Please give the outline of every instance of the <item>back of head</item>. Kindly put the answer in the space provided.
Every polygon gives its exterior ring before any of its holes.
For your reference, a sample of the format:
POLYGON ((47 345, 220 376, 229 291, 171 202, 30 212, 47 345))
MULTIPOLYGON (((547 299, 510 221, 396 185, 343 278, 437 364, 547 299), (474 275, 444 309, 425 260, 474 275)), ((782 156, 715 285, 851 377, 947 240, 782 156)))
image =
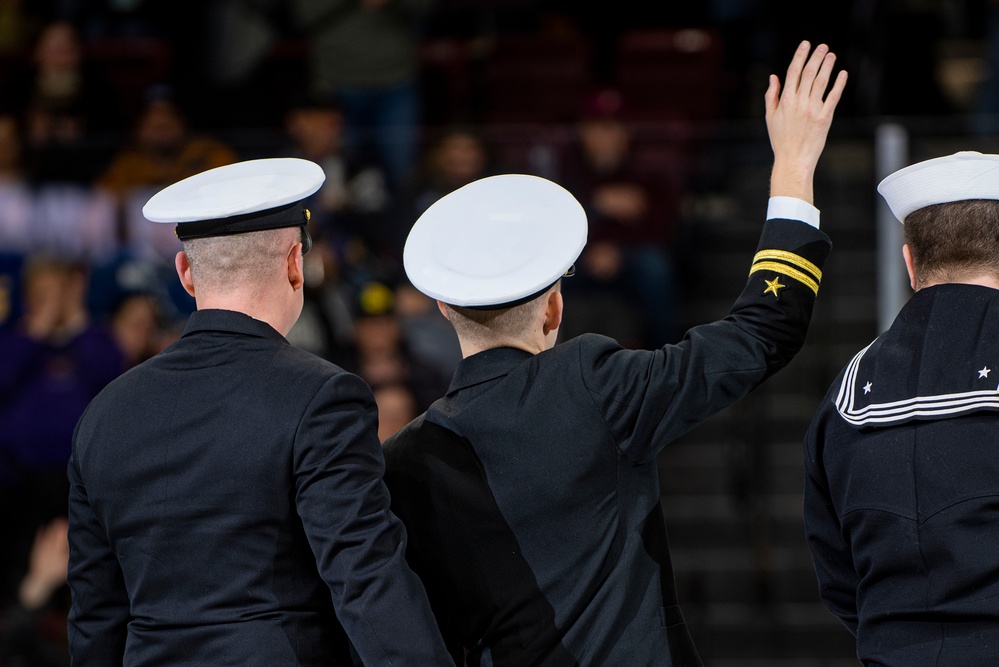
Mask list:
POLYGON ((939 283, 956 282, 979 282, 984 278, 990 283, 999 283, 999 181, 995 177, 999 162, 999 155, 967 151, 961 151, 950 155, 921 161, 894 172, 879 182, 878 190, 898 220, 904 224, 904 235, 912 260, 911 272, 915 289, 939 283))
POLYGON ((263 294, 271 284, 284 278, 287 268, 286 263, 288 248, 299 240, 301 233, 298 228, 285 227, 276 229, 239 234, 191 239, 184 241, 184 248, 191 266, 191 272, 197 291, 219 295, 239 293, 263 294))
POLYGON ((482 347, 491 347, 529 338, 534 325, 540 321, 539 315, 546 304, 549 291, 527 302, 510 307, 497 309, 481 309, 456 306, 445 304, 448 318, 460 339, 482 347))
POLYGON ((557 293, 562 277, 572 274, 572 267, 585 245, 587 230, 586 212, 573 195, 556 183, 532 175, 502 174, 476 180, 439 199, 420 216, 407 237, 403 258, 407 277, 416 289, 445 305, 446 311, 454 326, 465 353, 473 349, 531 340, 552 342, 561 317, 561 300, 557 293))
POLYGON ((933 205, 921 208, 905 216, 904 237, 912 255, 917 288, 933 283, 962 282, 986 274, 999 280, 999 200, 974 199, 933 205))

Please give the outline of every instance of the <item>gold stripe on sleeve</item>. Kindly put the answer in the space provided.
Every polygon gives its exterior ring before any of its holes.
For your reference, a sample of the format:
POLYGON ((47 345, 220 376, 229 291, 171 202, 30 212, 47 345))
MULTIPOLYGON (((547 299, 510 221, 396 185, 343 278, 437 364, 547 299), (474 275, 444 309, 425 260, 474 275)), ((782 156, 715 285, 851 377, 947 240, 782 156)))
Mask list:
POLYGON ((766 249, 758 252, 754 258, 754 263, 764 260, 771 259, 775 259, 784 261, 808 272, 818 281, 820 282, 822 278, 822 272, 816 265, 809 261, 798 255, 787 251, 774 249, 766 249))
POLYGON ((819 287, 819 283, 807 274, 785 264, 775 262, 761 261, 755 263, 751 268, 750 275, 758 271, 767 270, 795 279, 807 286, 817 295, 819 287))

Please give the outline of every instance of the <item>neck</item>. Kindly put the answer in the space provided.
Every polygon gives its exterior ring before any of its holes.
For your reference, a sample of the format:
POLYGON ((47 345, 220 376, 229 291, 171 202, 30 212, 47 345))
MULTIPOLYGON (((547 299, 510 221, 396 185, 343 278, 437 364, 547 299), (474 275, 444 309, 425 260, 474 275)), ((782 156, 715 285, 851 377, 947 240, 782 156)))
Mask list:
POLYGON ((260 295, 238 294, 212 295, 203 295, 199 294, 196 299, 198 310, 217 309, 239 312, 261 321, 265 322, 271 326, 283 336, 287 335, 297 319, 297 315, 292 319, 280 300, 260 295))
POLYGON ((925 284, 921 285, 919 289, 945 284, 960 284, 981 286, 999 290, 999 277, 991 274, 980 274, 975 276, 959 279, 961 280, 939 280, 929 281, 925 284))
POLYGON ((512 348, 526 351, 533 355, 541 352, 548 348, 541 347, 537 342, 531 342, 519 340, 500 340, 481 343, 475 343, 459 338, 459 342, 463 358, 467 358, 476 354, 490 349, 505 348, 512 348))

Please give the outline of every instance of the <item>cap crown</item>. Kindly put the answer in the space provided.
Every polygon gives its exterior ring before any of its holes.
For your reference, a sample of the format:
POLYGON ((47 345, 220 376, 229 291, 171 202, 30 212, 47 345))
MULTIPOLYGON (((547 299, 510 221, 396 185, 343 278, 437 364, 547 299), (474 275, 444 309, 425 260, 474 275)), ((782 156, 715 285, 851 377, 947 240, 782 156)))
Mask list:
POLYGON ((268 158, 240 162, 208 170, 189 177, 164 188, 151 197, 143 207, 143 215, 152 222, 179 224, 245 215, 269 210, 297 202, 316 192, 325 180, 325 174, 320 166, 310 161, 297 158, 268 158))
POLYGON ((501 306, 534 294, 556 282, 575 262, 586 242, 587 222, 583 208, 573 195, 559 185, 541 177, 518 174, 503 174, 477 180, 439 199, 419 217, 408 236, 404 250, 404 267, 412 285, 429 296, 456 306, 501 306))

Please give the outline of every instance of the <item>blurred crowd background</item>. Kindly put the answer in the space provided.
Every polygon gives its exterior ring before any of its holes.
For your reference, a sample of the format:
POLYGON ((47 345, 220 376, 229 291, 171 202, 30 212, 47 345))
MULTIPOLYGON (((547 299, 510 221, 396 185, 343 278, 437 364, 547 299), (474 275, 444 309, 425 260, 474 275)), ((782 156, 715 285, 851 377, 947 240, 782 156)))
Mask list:
MULTIPOLYGON (((162 350, 180 335, 194 303, 176 281, 172 260, 180 246, 170 226, 146 222, 140 208, 158 188, 205 169, 256 157, 300 156, 322 164, 328 179, 310 203, 315 249, 306 257, 306 306, 289 340, 363 376, 375 391, 383 440, 445 392, 460 354, 455 336, 432 302, 406 284, 401 252, 410 224, 439 197, 477 178, 506 171, 536 174, 561 182, 585 205, 591 226, 588 246, 566 288, 565 337, 586 331, 609 334, 631 348, 671 343, 705 312, 696 303, 705 290, 700 219, 726 214, 725 197, 697 198, 696 193, 720 190, 719 169, 747 142, 767 153, 762 101, 768 73, 781 74, 800 39, 828 42, 852 77, 832 134, 862 135, 877 118, 955 124, 969 137, 991 138, 999 116, 999 4, 985 0, 857 0, 804 6, 784 0, 710 0, 680 4, 622 0, 611 4, 548 0, 0 0, 0 536, 0 667, 68 665, 65 647, 65 471, 74 425, 90 399, 114 377, 162 350)), ((764 175, 757 209, 739 213, 760 219, 766 198, 764 175)), ((857 154, 842 150, 829 160, 854 160, 857 154)))

